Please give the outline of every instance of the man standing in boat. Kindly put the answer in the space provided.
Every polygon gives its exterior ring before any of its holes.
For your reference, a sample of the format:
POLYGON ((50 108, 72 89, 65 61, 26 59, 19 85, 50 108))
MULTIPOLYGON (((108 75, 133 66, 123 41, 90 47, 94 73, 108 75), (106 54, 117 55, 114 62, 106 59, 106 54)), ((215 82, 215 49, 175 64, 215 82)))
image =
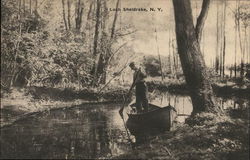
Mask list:
POLYGON ((147 112, 148 110, 148 97, 147 99, 148 93, 148 88, 145 82, 146 74, 140 70, 142 69, 140 68, 138 68, 133 61, 129 65, 129 66, 134 72, 133 78, 133 82, 131 87, 130 90, 132 90, 135 86, 136 88, 136 106, 137 112, 143 112, 141 111, 147 112))

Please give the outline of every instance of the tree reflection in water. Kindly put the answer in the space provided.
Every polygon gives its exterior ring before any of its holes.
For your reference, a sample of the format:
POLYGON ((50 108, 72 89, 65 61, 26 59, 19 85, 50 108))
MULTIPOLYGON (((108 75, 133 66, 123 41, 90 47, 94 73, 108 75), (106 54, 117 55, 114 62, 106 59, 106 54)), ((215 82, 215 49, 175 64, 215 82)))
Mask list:
POLYGON ((92 143, 90 144, 91 148, 92 156, 90 157, 104 157, 111 154, 112 153, 110 149, 109 142, 110 142, 109 137, 107 132, 108 128, 107 122, 107 118, 103 112, 92 111, 89 115, 90 125, 90 138, 92 143))
POLYGON ((118 114, 118 108, 116 104, 115 107, 100 106, 94 107, 94 106, 82 108, 75 108, 64 110, 57 110, 37 115, 18 122, 15 125, 1 129, 1 158, 61 158, 82 158, 80 159, 89 158, 106 158, 117 155, 124 150, 126 150, 127 143, 122 143, 120 139, 124 139, 123 134, 123 128, 118 128, 113 114, 118 114))

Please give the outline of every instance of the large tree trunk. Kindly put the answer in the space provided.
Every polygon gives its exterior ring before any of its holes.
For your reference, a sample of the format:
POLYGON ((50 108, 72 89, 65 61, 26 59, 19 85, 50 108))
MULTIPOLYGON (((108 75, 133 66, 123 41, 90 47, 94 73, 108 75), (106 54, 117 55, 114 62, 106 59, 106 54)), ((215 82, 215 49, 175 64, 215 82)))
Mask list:
MULTIPOLYGON (((202 28, 196 30, 193 23, 192 11, 191 7, 190 0, 173 0, 174 9, 176 26, 176 34, 178 49, 179 56, 181 61, 182 68, 184 73, 187 84, 189 88, 193 106, 193 110, 192 114, 204 111, 220 111, 214 102, 214 97, 211 85, 208 76, 206 69, 205 63, 201 53, 199 41, 200 36, 198 35, 202 32, 202 28)), ((210 0, 204 0, 203 3, 205 2, 208 6, 210 0)), ((202 16, 200 21, 204 21, 206 16, 202 16)), ((204 7, 207 8, 209 7, 204 7)))

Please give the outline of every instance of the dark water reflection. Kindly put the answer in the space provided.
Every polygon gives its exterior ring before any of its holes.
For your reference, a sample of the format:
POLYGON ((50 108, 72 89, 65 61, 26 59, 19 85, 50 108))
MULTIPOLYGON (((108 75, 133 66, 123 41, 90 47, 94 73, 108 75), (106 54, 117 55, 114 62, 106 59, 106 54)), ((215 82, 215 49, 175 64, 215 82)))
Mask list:
POLYGON ((118 114, 119 106, 112 104, 114 105, 101 105, 87 106, 63 110, 59 110, 40 114, 21 121, 10 127, 1 129, 1 158, 76 158, 106 158, 121 154, 125 152, 129 149, 127 144, 123 125, 121 119, 118 114))
MULTIPOLYGON (((179 116, 177 117, 177 121, 180 122, 184 122, 186 118, 190 115, 193 109, 191 99, 188 95, 176 95, 168 93, 158 93, 159 96, 151 100, 151 103, 155 104, 159 106, 163 107, 169 104, 175 107, 179 116)), ((216 102, 219 107, 225 110, 230 109, 243 109, 247 107, 250 103, 250 100, 236 97, 230 97, 232 98, 224 97, 215 97, 216 102)))

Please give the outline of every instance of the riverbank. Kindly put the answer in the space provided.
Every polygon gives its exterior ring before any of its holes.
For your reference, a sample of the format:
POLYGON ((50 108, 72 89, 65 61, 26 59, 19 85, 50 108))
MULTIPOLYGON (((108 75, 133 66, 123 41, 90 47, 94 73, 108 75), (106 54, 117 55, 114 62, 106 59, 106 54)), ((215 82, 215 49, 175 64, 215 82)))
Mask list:
POLYGON ((93 90, 83 90, 79 91, 72 89, 64 88, 66 89, 60 88, 32 87, 29 87, 27 88, 14 88, 8 91, 1 91, 1 122, 0 120, 1 127, 9 125, 18 120, 26 117, 31 114, 40 113, 38 112, 48 111, 52 109, 67 108, 82 104, 104 103, 119 102, 124 101, 125 91, 118 89, 98 94, 93 90))
POLYGON ((198 159, 229 160, 235 160, 233 159, 241 160, 245 160, 249 158, 249 107, 244 110, 232 110, 228 111, 225 115, 217 115, 209 113, 205 113, 199 114, 194 117, 190 118, 185 124, 178 124, 175 130, 154 137, 154 139, 146 142, 130 152, 119 156, 113 159, 167 159, 171 160, 186 159, 198 159), (245 112, 245 114, 240 114, 245 112))

